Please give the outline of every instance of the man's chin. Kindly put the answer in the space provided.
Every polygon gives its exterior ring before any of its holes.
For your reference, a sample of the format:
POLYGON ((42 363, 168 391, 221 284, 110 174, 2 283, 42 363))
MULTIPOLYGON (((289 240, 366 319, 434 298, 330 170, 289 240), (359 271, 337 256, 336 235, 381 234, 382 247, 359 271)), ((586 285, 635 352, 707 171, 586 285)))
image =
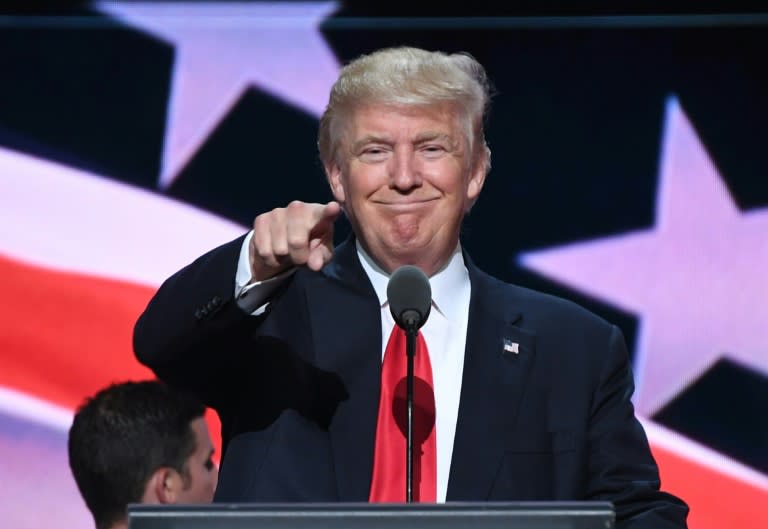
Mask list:
POLYGON ((412 238, 410 239, 401 239, 389 241, 381 250, 382 256, 373 256, 376 260, 385 264, 384 268, 390 273, 401 266, 408 265, 419 266, 426 274, 432 274, 433 268, 438 267, 442 264, 437 262, 440 258, 441 252, 436 248, 423 238, 412 238))

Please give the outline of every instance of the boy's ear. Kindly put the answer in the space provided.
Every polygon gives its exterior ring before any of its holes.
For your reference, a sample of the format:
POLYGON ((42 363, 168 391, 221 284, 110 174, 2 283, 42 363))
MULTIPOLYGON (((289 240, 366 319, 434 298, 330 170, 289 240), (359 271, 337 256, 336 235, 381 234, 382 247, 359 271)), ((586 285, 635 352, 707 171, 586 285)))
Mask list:
POLYGON ((172 504, 177 502, 183 486, 183 480, 181 475, 176 471, 169 467, 161 467, 154 472, 150 478, 145 489, 143 503, 164 504, 172 504))

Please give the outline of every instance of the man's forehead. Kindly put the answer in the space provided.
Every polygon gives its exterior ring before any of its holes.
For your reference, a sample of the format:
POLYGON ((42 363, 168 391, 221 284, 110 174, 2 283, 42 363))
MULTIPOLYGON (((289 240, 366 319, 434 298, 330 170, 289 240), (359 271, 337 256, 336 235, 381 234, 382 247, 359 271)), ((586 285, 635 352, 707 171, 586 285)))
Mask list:
POLYGON ((349 140, 356 143, 366 138, 383 139, 391 139, 403 132, 407 132, 412 139, 420 139, 451 138, 461 133, 459 116, 455 109, 443 106, 420 107, 384 105, 368 105, 356 109, 349 114, 346 127, 349 140), (424 120, 421 122, 412 120, 424 120))
MULTIPOLYGON (((436 140, 453 141, 454 134, 450 131, 431 129, 414 130, 407 138, 410 141, 419 142, 436 140)), ((359 134, 355 135, 352 139, 354 145, 383 141, 384 142, 394 141, 399 138, 399 134, 394 134, 388 131, 374 132, 367 132, 363 130, 357 130, 359 134)))
POLYGON ((444 101, 430 104, 409 104, 378 102, 363 103, 354 106, 348 114, 350 121, 354 122, 366 118, 378 118, 383 119, 389 116, 396 116, 411 117, 415 118, 424 117, 442 121, 451 121, 459 117, 459 107, 456 103, 444 101))
POLYGON ((209 429, 207 423, 204 418, 200 417, 193 420, 190 424, 195 435, 197 448, 199 450, 207 452, 213 448, 209 429))

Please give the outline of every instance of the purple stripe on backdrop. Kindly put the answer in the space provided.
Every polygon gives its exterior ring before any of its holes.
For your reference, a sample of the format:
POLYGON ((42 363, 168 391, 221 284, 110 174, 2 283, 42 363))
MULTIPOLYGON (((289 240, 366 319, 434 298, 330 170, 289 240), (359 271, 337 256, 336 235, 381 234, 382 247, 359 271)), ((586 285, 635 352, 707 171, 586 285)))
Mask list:
POLYGON ((48 529, 88 529, 93 527, 93 521, 82 500, 70 472, 67 459, 67 432, 0 413, 0 506, 1 526, 16 529, 39 529, 44 527, 48 529))

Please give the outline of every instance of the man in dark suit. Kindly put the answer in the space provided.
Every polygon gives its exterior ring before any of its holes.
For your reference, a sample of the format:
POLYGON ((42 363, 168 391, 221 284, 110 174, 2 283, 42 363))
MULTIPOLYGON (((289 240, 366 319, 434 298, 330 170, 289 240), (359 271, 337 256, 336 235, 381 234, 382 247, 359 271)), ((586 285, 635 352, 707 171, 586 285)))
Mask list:
POLYGON ((679 499, 659 491, 659 474, 630 400, 634 385, 621 331, 570 302, 500 282, 476 268, 458 241, 462 219, 478 198, 491 163, 482 128, 489 97, 484 69, 470 57, 397 47, 361 57, 343 69, 320 123, 319 151, 335 201, 325 204, 294 203, 257 216, 250 233, 199 258, 165 282, 135 326, 135 350, 139 359, 167 381, 193 389, 221 414, 225 450, 216 498, 220 501, 403 501, 401 417, 402 341, 389 311, 386 290, 388 276, 401 265, 416 265, 429 276, 432 290, 431 315, 420 332, 416 374, 414 496, 421 501, 502 500, 607 500, 615 503, 619 528, 684 528, 687 508, 679 499), (355 235, 337 248, 332 247, 333 223, 343 210, 355 235))

